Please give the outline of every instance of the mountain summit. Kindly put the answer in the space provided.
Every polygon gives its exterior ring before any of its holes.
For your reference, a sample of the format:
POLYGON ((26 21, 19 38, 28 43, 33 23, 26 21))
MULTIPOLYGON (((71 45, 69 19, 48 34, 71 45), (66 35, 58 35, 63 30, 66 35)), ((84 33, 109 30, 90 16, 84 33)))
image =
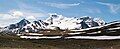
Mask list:
POLYGON ((73 17, 71 18, 65 17, 61 15, 54 14, 52 15, 51 13, 50 17, 45 20, 46 23, 47 21, 48 25, 49 23, 48 28, 50 28, 54 26, 59 27, 61 29, 84 29, 92 27, 104 25, 106 23, 104 21, 98 18, 92 18, 88 16, 84 16, 79 18, 73 17))
POLYGON ((88 16, 84 16, 79 18, 74 17, 68 18, 70 17, 65 17, 61 15, 55 14, 50 14, 50 18, 49 16, 45 21, 39 20, 31 22, 25 19, 23 19, 19 22, 15 24, 12 24, 6 27, 8 30, 12 30, 12 32, 17 32, 15 31, 20 32, 36 32, 42 29, 53 29, 57 28, 62 29, 70 29, 68 30, 75 29, 84 29, 92 27, 100 26, 105 24, 106 23, 102 20, 98 18, 92 18, 88 16))
POLYGON ((30 24, 30 22, 28 20, 24 19, 21 20, 21 21, 15 24, 11 24, 11 25, 7 27, 10 29, 12 29, 21 28, 28 24, 30 24))

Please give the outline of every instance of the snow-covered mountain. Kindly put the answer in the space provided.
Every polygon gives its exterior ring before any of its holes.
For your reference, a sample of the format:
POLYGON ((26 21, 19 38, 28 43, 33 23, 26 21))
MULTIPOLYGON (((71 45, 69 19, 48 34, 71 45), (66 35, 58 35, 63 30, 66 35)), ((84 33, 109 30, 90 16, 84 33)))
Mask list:
POLYGON ((26 32, 36 32, 41 29, 45 29, 46 27, 45 21, 44 23, 42 20, 37 20, 39 21, 34 21, 29 24, 25 25, 22 29, 23 30, 26 32))
POLYGON ((14 24, 10 24, 10 25, 3 28, 2 27, 2 31, 9 32, 15 32, 15 33, 20 31, 22 28, 28 24, 32 23, 28 21, 29 20, 23 19, 19 22, 14 24))
POLYGON ((30 22, 28 20, 24 19, 21 20, 21 21, 15 24, 10 24, 12 25, 8 26, 8 29, 12 29, 21 28, 28 24, 30 24, 30 22))
POLYGON ((51 29, 53 26, 58 27, 61 29, 83 29, 92 27, 104 25, 106 23, 104 21, 98 18, 92 18, 88 16, 84 16, 79 18, 74 17, 70 18, 62 16, 63 15, 51 14, 50 17, 45 20, 45 22, 46 22, 50 25, 46 26, 51 29))
POLYGON ((60 29, 84 29, 92 27, 104 25, 106 23, 104 21, 98 18, 92 18, 88 16, 84 16, 79 18, 73 17, 70 18, 62 16, 63 15, 54 14, 50 14, 50 16, 44 21, 40 20, 31 22, 25 19, 24 19, 19 22, 15 24, 12 24, 4 28, 6 29, 3 30, 8 30, 14 32, 36 32, 40 30, 41 29, 56 29, 56 27, 60 29))

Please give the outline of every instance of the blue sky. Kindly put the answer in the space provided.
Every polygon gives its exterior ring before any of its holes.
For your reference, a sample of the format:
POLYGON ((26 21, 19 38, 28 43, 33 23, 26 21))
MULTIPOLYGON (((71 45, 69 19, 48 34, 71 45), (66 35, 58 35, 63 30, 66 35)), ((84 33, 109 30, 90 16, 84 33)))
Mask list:
POLYGON ((40 19, 45 20, 43 19, 47 18, 49 13, 55 13, 60 14, 67 17, 78 17, 78 18, 82 16, 89 16, 97 18, 97 17, 102 19, 106 21, 106 22, 110 22, 116 20, 120 20, 120 0, 0 0, 0 26, 5 26, 10 24, 15 23, 19 21, 24 18, 31 19, 29 20, 36 19, 40 19))

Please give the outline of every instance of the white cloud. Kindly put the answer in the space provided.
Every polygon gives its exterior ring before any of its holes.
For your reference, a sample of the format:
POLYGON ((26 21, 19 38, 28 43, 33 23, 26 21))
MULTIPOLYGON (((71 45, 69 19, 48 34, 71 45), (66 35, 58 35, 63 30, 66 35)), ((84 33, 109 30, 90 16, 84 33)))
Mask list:
MULTIPOLYGON (((32 16, 36 17, 35 18, 47 16, 47 13, 43 10, 37 6, 31 5, 32 4, 27 4, 23 2, 16 2, 18 3, 19 11, 21 11, 22 12, 24 17, 27 18, 28 16, 28 18, 32 16)), ((34 19, 34 18, 33 17, 33 19, 34 19)))
POLYGON ((11 15, 16 16, 23 16, 23 13, 19 11, 13 11, 11 14, 11 15))
POLYGON ((17 1, 19 2, 16 1, 18 7, 18 9, 13 9, 5 13, 0 13, 0 26, 5 26, 19 22, 21 19, 25 18, 30 20, 41 19, 43 19, 40 17, 44 17, 47 16, 47 13, 43 12, 45 11, 43 10, 42 9, 37 7, 38 6, 34 6, 30 4, 25 3, 21 1, 17 1))
POLYGON ((85 11, 92 14, 99 13, 101 13, 101 10, 97 8, 86 8, 85 11))
POLYGON ((39 18, 47 15, 47 14, 42 13, 28 12, 23 11, 19 11, 11 10, 13 11, 9 10, 11 11, 7 13, 0 13, 0 26, 5 26, 19 22, 20 20, 24 18, 30 21, 35 21, 33 20, 41 19, 39 18))
POLYGON ((117 13, 118 11, 119 9, 120 11, 120 4, 116 4, 108 3, 96 2, 99 4, 105 5, 108 6, 112 13, 117 13))
POLYGON ((44 10, 39 7, 41 6, 37 6, 33 4, 29 4, 22 2, 18 1, 20 2, 17 2, 18 6, 20 11, 30 12, 34 12, 38 11, 43 13, 44 12, 45 14, 46 10, 45 12, 44 10))
POLYGON ((36 19, 35 16, 29 16, 25 18, 31 20, 36 19))
POLYGON ((10 24, 18 22, 19 20, 20 17, 16 17, 9 14, 1 13, 0 14, 0 26, 6 26, 10 24), (17 19, 18 21, 16 21, 17 19))
POLYGON ((41 17, 48 15, 44 13, 32 12, 22 12, 26 15, 24 16, 30 16, 41 17))
POLYGON ((11 16, 13 15, 7 14, 0 14, 1 19, 12 19, 16 17, 11 16))
POLYGON ((46 3, 48 2, 44 3, 49 6, 59 8, 63 9, 70 8, 71 7, 80 5, 80 3, 67 4, 63 3, 46 3))

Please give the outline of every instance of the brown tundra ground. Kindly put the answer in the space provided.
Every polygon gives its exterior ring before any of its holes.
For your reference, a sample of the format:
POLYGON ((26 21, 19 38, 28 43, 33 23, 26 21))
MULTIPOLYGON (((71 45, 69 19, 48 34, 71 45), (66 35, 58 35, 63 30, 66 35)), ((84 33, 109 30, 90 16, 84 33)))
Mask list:
POLYGON ((51 39, 53 40, 47 39, 42 39, 36 40, 22 39, 18 38, 20 37, 12 36, 7 36, 9 35, 5 36, 1 35, 0 38, 0 49, 120 49, 120 40, 100 40, 102 41, 98 40, 86 40, 78 39, 80 40, 72 39, 66 39, 68 40, 62 39, 51 39))

